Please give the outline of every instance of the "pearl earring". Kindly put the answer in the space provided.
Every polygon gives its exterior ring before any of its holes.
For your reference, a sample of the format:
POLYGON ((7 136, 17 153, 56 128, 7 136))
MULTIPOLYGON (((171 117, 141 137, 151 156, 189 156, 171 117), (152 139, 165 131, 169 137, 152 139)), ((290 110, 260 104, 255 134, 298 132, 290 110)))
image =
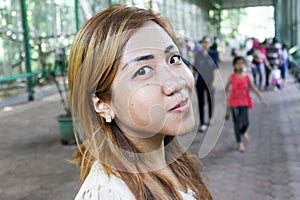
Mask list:
POLYGON ((105 121, 108 123, 110 123, 112 120, 112 118, 110 114, 107 114, 105 117, 105 121))

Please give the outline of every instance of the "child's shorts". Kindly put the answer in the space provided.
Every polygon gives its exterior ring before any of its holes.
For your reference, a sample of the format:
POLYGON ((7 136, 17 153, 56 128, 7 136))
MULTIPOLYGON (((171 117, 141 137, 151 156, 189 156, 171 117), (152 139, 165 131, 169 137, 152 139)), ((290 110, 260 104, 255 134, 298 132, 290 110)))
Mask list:
POLYGON ((281 84, 281 80, 276 79, 272 79, 272 85, 280 85, 281 84))

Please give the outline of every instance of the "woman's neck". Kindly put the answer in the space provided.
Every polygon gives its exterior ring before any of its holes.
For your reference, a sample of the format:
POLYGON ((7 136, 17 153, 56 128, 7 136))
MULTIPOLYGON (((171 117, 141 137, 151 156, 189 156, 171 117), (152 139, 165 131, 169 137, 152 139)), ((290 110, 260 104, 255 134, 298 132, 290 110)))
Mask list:
MULTIPOLYGON (((185 184, 181 183, 176 176, 166 161, 165 157, 165 153, 164 140, 165 136, 163 135, 158 134, 154 136, 147 138, 129 138, 136 146, 140 151, 146 164, 149 170, 158 171, 161 173, 172 182, 175 186, 177 188, 185 193, 187 192, 187 188, 185 184)), ((151 184, 151 180, 149 183, 151 184)))
POLYGON ((203 50, 203 55, 206 56, 208 55, 209 49, 208 50, 204 49, 203 50))
POLYGON ((148 138, 144 138, 128 137, 135 145, 140 152, 143 157, 143 159, 150 168, 155 169, 160 169, 164 167, 166 167, 165 153, 164 144, 164 136, 158 134, 156 135, 148 138))

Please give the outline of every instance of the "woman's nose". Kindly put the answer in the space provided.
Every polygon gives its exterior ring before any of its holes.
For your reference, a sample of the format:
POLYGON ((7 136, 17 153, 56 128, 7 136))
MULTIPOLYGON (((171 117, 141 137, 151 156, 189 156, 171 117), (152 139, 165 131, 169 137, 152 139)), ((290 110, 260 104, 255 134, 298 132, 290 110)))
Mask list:
POLYGON ((168 72, 172 74, 169 74, 167 75, 162 83, 162 92, 166 95, 168 96, 180 91, 184 88, 186 84, 185 80, 181 77, 175 72, 168 72))

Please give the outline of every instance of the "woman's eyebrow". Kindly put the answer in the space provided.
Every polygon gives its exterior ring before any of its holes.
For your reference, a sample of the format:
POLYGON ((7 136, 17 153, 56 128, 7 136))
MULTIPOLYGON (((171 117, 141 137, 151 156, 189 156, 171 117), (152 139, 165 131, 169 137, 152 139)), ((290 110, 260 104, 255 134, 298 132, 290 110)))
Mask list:
POLYGON ((165 49, 164 53, 166 54, 170 52, 171 50, 175 48, 175 46, 174 45, 170 45, 165 49))
POLYGON ((154 55, 150 54, 148 55, 140 56, 133 59, 126 63, 122 68, 122 70, 128 65, 134 62, 137 62, 147 60, 154 59, 154 55))
MULTIPOLYGON (((126 63, 122 68, 122 70, 130 64, 134 62, 138 62, 141 61, 154 59, 154 55, 153 54, 149 54, 149 55, 140 56, 133 59, 126 63)), ((167 47, 166 48, 164 52, 166 54, 170 52, 171 50, 175 48, 175 46, 174 45, 170 45, 167 47)))

